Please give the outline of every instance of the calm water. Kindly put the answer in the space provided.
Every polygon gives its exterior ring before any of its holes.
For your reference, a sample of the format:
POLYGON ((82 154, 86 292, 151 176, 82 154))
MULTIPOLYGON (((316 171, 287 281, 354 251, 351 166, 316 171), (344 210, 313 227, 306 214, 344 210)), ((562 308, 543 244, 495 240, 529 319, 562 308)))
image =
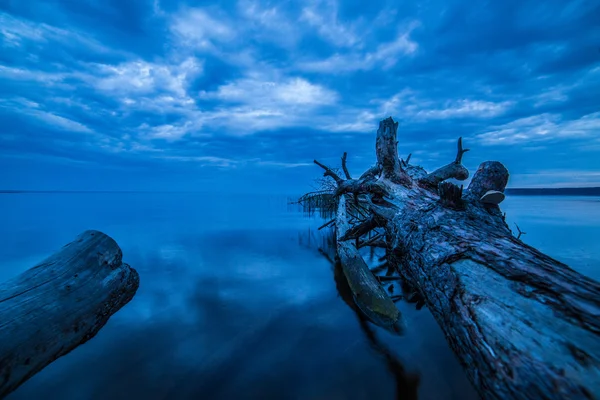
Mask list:
MULTIPOLYGON (((0 194, 0 280, 5 280, 34 265, 86 229, 98 229, 112 236, 123 249, 124 259, 140 272, 141 286, 135 298, 111 319, 94 339, 54 363, 19 388, 8 399, 234 399, 395 399, 397 387, 405 377, 381 353, 387 347, 397 364, 402 364, 408 373, 420 374, 419 399, 477 399, 429 311, 399 302, 408 324, 408 334, 399 338, 375 328, 376 344, 366 333, 353 312, 338 295, 331 264, 316 251, 320 238, 314 233, 322 221, 318 217, 307 218, 280 197, 208 197, 195 194, 112 194, 0 194)), ((510 224, 517 222, 525 234, 524 241, 600 281, 600 198, 587 197, 508 197, 503 206, 510 224)))

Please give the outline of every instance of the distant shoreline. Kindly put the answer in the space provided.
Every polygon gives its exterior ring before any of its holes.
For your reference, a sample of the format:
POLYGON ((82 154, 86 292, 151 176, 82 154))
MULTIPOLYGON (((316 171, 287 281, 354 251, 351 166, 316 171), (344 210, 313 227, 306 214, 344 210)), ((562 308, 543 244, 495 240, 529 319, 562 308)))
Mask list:
MULTIPOLYGON (((600 196, 600 187, 577 187, 575 188, 507 188, 504 192, 508 195, 549 196, 600 196)), ((17 194, 21 193, 44 194, 59 193, 69 194, 90 193, 88 194, 98 193, 131 194, 135 193, 142 194, 159 194, 163 193, 184 194, 201 194, 204 192, 186 191, 116 191, 106 190, 96 191, 92 190, 88 191, 82 190, 0 190, 0 194, 17 194)))
POLYGON ((508 188, 504 190, 507 195, 531 195, 554 196, 600 196, 600 187, 580 187, 578 188, 508 188))

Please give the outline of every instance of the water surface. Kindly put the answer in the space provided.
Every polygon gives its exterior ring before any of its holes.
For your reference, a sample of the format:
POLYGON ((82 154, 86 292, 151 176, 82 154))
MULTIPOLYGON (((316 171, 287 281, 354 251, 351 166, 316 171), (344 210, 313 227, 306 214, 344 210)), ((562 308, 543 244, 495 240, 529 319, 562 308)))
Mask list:
MULTIPOLYGON (((433 318, 425 308, 417 312, 412 304, 398 303, 408 324, 408 333, 401 338, 373 328, 375 340, 337 293, 332 265, 316 251, 321 242, 316 228, 324 222, 318 217, 308 218, 280 196, 223 196, 178 193, 107 193, 0 194, 0 280, 7 280, 37 263, 87 229, 98 229, 113 237, 124 251, 124 260, 138 270, 142 282, 136 297, 110 320, 94 339, 47 367, 9 396, 8 400, 35 399, 250 399, 394 399, 404 375, 390 366, 400 364, 407 375, 420 374, 419 398, 436 400, 477 398, 433 318)), ((509 196, 503 205, 512 228, 515 221, 526 233, 523 240, 595 279, 600 279, 600 200, 594 197, 569 197, 509 196)))

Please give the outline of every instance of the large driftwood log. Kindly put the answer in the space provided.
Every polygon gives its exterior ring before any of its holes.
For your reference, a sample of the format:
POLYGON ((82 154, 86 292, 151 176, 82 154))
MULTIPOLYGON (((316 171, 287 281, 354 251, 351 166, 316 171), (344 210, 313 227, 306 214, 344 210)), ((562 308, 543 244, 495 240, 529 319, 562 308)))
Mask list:
MULTIPOLYGON (((419 297, 430 309, 471 381, 483 399, 596 399, 600 392, 600 284, 524 243, 512 234, 498 206, 508 180, 508 171, 501 163, 493 161, 481 164, 466 191, 444 180, 451 178, 466 180, 469 172, 461 165, 463 150, 460 140, 456 161, 430 174, 422 168, 400 160, 397 151, 397 123, 389 118, 380 122, 376 144, 378 163, 357 180, 336 178, 338 196, 348 196, 368 210, 370 217, 347 229, 357 234, 342 239, 353 240, 377 227, 385 229, 388 266, 398 270, 411 297, 419 297)), ((330 168, 319 163, 331 177, 330 168)))
POLYGON ((121 250, 114 240, 99 231, 86 231, 49 258, 11 280, 0 285, 0 398, 4 397, 53 361, 94 337, 107 322, 110 317, 133 298, 139 285, 139 274, 128 265, 123 263, 121 250))

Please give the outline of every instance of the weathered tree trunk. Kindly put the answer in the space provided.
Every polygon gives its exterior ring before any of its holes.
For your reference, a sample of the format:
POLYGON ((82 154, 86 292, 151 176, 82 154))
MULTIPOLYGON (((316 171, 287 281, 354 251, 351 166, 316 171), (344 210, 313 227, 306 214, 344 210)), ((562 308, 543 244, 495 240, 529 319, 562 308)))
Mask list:
POLYGON ((385 230, 388 265, 398 270, 409 290, 419 295, 431 311, 474 386, 483 399, 595 399, 600 393, 600 284, 582 275, 515 238, 507 225, 498 205, 508 180, 508 171, 500 162, 484 162, 479 168, 466 191, 443 180, 451 178, 462 180, 468 178, 468 171, 460 164, 464 149, 459 139, 458 154, 454 162, 428 175, 421 167, 409 165, 398 157, 396 146, 397 123, 389 118, 380 122, 376 146, 378 163, 357 180, 341 179, 333 170, 319 163, 338 184, 336 194, 360 205, 371 217, 354 224, 343 238, 350 245, 370 230, 379 227, 385 230))
POLYGON ((5 396, 50 363, 92 338, 106 323, 110 317, 133 298, 139 285, 139 277, 137 272, 122 262, 122 252, 114 240, 99 231, 86 231, 49 258, 11 280, 0 285, 0 399, 5 396))

